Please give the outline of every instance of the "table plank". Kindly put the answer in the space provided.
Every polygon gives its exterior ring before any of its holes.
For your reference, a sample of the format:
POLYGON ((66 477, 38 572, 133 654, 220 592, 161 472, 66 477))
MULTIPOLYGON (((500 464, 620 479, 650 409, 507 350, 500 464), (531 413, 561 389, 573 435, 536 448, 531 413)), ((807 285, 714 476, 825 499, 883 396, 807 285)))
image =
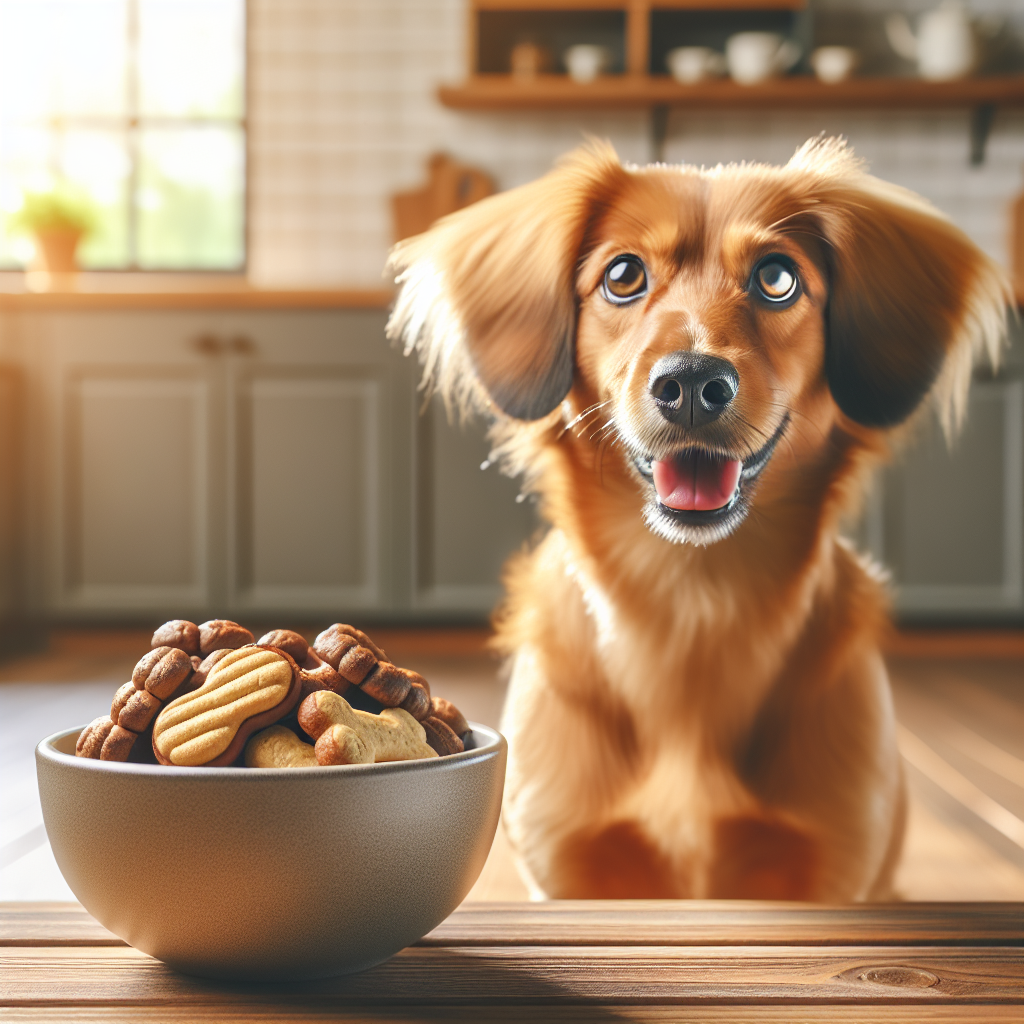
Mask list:
POLYGON ((421 941, 420 945, 744 945, 1024 945, 1024 903, 904 903, 831 906, 761 901, 594 900, 533 903, 466 903, 421 941))
POLYGON ((686 947, 501 947, 410 947, 382 965, 361 974, 293 985, 227 984, 186 977, 129 947, 7 947, 0 952, 0 1006, 171 1005, 254 1002, 258 992, 266 1003, 286 1005, 333 1004, 387 1008, 422 1006, 699 1004, 714 1003, 766 1004, 1011 1003, 1024 1001, 1024 953, 1015 948, 985 947, 686 947))
MULTIPOLYGON (((547 903, 466 903, 419 943, 427 946, 562 945, 880 945, 1024 945, 1024 903, 906 903, 832 907, 746 901, 551 901, 547 903)), ((89 946, 124 945, 123 941, 102 927, 77 903, 0 903, 0 946, 89 946)))
MULTIPOLYGON (((783 1024, 931 1024, 1020 1024, 1020 1006, 971 1006, 938 1004, 914 1005, 801 1006, 798 1011, 786 1006, 697 1006, 675 1007, 653 1006, 565 1006, 529 1007, 529 1024, 603 1024, 607 1022, 633 1022, 643 1024, 783 1024)), ((132 1024, 305 1024, 406 1024, 436 1021, 477 1024, 483 1019, 494 1024, 523 1024, 523 1007, 487 1006, 485 1019, 479 1007, 423 1007, 368 1011, 342 1007, 291 1007, 254 1002, 229 1006, 175 1006, 31 1007, 4 1008, 4 1024, 132 1024)))

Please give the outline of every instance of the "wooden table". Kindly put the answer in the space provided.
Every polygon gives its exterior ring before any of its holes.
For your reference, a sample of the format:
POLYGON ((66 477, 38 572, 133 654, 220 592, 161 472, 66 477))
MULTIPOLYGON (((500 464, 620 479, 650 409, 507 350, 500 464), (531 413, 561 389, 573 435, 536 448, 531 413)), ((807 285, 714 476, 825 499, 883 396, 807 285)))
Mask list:
POLYGON ((380 1024, 392 1021, 700 1021, 1021 1021, 1024 1017, 1024 904, 909 904, 837 908, 741 902, 592 902, 467 904, 417 944, 365 974, 291 986, 219 984, 182 976, 120 942, 75 904, 0 904, 0 1021, 370 1021, 380 1024))

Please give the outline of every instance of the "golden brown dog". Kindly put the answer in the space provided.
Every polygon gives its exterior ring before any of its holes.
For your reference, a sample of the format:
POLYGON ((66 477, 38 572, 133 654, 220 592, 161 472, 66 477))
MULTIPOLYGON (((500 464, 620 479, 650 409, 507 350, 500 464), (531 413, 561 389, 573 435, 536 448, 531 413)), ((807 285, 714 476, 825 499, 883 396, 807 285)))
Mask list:
POLYGON ((402 287, 390 329, 424 357, 428 377, 454 406, 484 408, 496 417, 492 433, 508 471, 523 474, 551 527, 535 549, 512 562, 498 636, 512 663, 504 725, 511 751, 504 809, 507 830, 536 892, 555 897, 721 897, 854 900, 889 896, 902 838, 905 798, 886 671, 878 647, 887 607, 878 575, 838 536, 838 521, 895 432, 931 392, 950 428, 960 420, 974 354, 985 347, 995 359, 1008 299, 1001 273, 964 235, 922 199, 867 175, 840 141, 815 139, 784 166, 623 168, 610 147, 592 144, 537 182, 482 201, 397 247, 393 260, 402 287))

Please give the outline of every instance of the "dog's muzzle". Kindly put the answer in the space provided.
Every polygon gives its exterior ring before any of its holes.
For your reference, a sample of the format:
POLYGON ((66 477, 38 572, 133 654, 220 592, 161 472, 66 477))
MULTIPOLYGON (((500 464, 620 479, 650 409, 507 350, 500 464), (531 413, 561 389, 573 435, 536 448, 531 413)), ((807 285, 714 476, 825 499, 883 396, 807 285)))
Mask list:
POLYGON ((754 483, 767 465, 789 422, 788 413, 764 446, 743 460, 716 455, 694 447, 681 449, 662 461, 641 457, 634 459, 637 470, 651 485, 655 493, 645 510, 646 523, 658 534, 674 541, 685 541, 704 545, 726 537, 746 516, 754 483))

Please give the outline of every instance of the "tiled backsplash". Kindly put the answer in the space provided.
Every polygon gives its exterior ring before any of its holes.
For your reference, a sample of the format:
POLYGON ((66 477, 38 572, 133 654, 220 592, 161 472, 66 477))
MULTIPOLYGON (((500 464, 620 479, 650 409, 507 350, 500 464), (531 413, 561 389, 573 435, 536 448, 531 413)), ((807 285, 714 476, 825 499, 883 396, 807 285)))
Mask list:
MULTIPOLYGON (((377 287, 391 238, 390 194, 422 183, 428 154, 440 150, 486 169, 503 189, 542 175, 558 157, 590 134, 611 139, 623 159, 644 163, 650 158, 650 117, 645 111, 585 115, 578 112, 471 113, 444 109, 434 97, 438 83, 459 81, 465 74, 466 0, 250 0, 250 270, 255 282, 266 285, 377 287)), ((1007 204, 1024 186, 1024 110, 998 112, 983 166, 969 168, 967 112, 718 112, 711 114, 672 112, 665 149, 666 160, 709 165, 734 160, 785 162, 803 140, 820 132, 845 135, 877 175, 919 191, 943 209, 989 253, 1006 263, 1007 204)), ((860 0, 859 9, 877 13, 898 6, 910 11, 932 8, 939 0, 860 0)), ((1020 0, 974 0, 972 10, 1016 15, 1020 0)), ((852 8, 851 0, 824 0, 818 8, 852 8)))

